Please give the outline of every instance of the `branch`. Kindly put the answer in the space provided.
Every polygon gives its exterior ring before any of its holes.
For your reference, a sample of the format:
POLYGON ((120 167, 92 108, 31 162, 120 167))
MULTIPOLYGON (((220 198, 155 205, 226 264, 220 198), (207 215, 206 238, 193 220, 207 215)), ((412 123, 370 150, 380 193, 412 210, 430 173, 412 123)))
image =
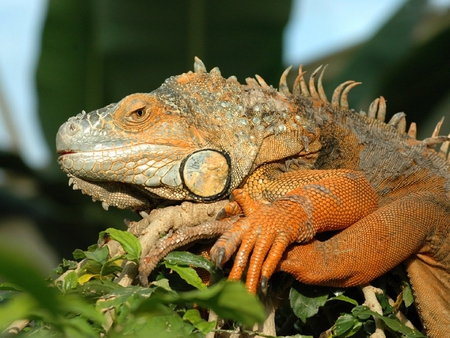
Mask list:
MULTIPOLYGON (((383 315, 382 308, 376 297, 376 294, 383 294, 383 291, 368 284, 361 287, 361 289, 364 295, 365 299, 364 305, 368 306, 372 311, 376 312, 381 315, 383 315)), ((384 325, 382 321, 378 318, 374 317, 375 326, 376 328, 374 333, 369 337, 374 338, 385 338, 384 329, 384 325)))

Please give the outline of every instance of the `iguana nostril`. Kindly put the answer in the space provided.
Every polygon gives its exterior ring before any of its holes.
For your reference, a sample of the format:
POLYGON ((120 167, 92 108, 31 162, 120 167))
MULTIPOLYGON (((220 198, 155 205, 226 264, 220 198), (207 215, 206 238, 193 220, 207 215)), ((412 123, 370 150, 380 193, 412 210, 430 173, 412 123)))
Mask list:
POLYGON ((80 129, 80 128, 79 124, 73 122, 69 122, 66 128, 67 129, 67 133, 72 136, 76 134, 80 129))

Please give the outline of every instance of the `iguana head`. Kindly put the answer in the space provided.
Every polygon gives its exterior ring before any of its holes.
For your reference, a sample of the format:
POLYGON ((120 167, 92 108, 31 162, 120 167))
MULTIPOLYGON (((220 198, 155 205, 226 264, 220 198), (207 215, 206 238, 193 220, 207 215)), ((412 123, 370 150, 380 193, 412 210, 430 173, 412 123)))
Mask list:
POLYGON ((242 183, 243 179, 260 164, 292 156, 305 149, 305 145, 297 140, 301 135, 307 143, 313 129, 299 112, 295 112, 286 96, 271 87, 256 85, 250 82, 247 86, 240 85, 235 77, 224 79, 217 67, 207 72, 202 62, 196 58, 193 71, 167 79, 161 87, 148 94, 131 94, 119 102, 88 113, 84 112, 70 119, 60 127, 56 139, 57 150, 60 155, 58 161, 61 167, 68 175, 74 185, 93 197, 104 202, 104 207, 110 205, 137 210, 148 210, 154 199, 212 201, 225 196, 242 183), (284 140, 293 145, 288 147, 279 147, 270 140, 275 135, 289 133, 297 135, 295 141, 286 136, 284 140))

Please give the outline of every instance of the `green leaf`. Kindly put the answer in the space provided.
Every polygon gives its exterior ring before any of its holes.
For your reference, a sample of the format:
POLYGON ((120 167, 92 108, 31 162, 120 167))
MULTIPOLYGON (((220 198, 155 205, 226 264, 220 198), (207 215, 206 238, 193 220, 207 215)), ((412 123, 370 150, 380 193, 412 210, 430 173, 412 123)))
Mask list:
POLYGON ((121 261, 123 261, 124 260, 120 257, 115 257, 111 259, 105 262, 105 263, 102 267, 101 272, 101 276, 115 275, 116 273, 120 273, 122 270, 122 266, 121 261))
POLYGON ((291 306, 295 315, 299 318, 305 323, 307 319, 313 316, 318 313, 320 307, 324 305, 328 299, 329 295, 328 289, 315 286, 314 287, 307 285, 296 283, 296 287, 291 288, 289 297, 291 306))
POLYGON ((167 304, 188 302, 195 303, 204 308, 209 308, 215 311, 220 318, 235 320, 247 326, 251 326, 257 322, 263 322, 265 318, 265 314, 264 309, 258 298, 247 291, 242 283, 222 281, 204 290, 197 290, 176 294, 158 294, 143 302, 139 310, 141 312, 150 311, 155 303, 163 303, 167 304))
POLYGON ((73 313, 77 314, 86 320, 83 321, 86 323, 88 319, 90 322, 94 322, 101 325, 105 322, 105 317, 99 312, 91 305, 86 302, 75 295, 72 295, 63 297, 63 306, 64 310, 62 314, 69 313, 73 313))
POLYGON ((150 315, 142 315, 132 320, 127 320, 122 327, 108 336, 114 338, 125 337, 141 338, 152 337, 177 338, 200 338, 205 336, 199 332, 193 333, 195 328, 192 324, 185 321, 174 311, 159 303, 158 309, 158 313, 153 313, 150 315))
POLYGON ((188 252, 177 251, 173 251, 168 254, 163 260, 171 264, 184 265, 192 266, 197 268, 201 268, 209 272, 215 279, 215 280, 219 280, 223 278, 223 273, 221 269, 217 268, 215 264, 209 260, 204 257, 188 252))
POLYGON ((412 290, 410 284, 404 281, 405 282, 402 282, 403 289, 402 292, 402 296, 405 306, 407 307, 411 306, 414 302, 414 298, 412 290))
POLYGON ((119 289, 123 289, 123 287, 118 284, 111 281, 104 280, 100 280, 91 280, 87 282, 82 285, 78 285, 76 289, 72 289, 70 293, 77 294, 83 297, 84 301, 92 301, 94 302, 101 297, 105 296, 119 289))
MULTIPOLYGON (((62 275, 65 271, 69 270, 73 270, 77 268, 77 261, 72 260, 68 260, 64 258, 63 258, 61 263, 52 271, 56 274, 62 275)), ((84 257, 84 252, 83 252, 80 250, 82 253, 84 257)))
POLYGON ((74 271, 70 271, 63 279, 61 284, 59 284, 60 286, 60 290, 64 293, 65 293, 70 290, 76 288, 78 284, 78 274, 74 271))
POLYGON ((37 267, 39 263, 34 256, 28 255, 23 252, 19 251, 8 243, 4 241, 0 241, 0 275, 6 280, 16 285, 25 292, 28 292, 36 301, 39 306, 47 310, 51 313, 56 314, 60 314, 60 301, 59 292, 54 288, 50 288, 45 281, 45 277, 37 267))
POLYGON ((342 294, 339 295, 334 297, 329 298, 327 301, 327 302, 330 301, 337 300, 346 302, 351 304, 355 306, 358 306, 358 302, 355 300, 342 294))
POLYGON ((215 327, 216 323, 215 321, 211 322, 209 322, 203 319, 200 315, 199 311, 196 309, 190 309, 184 314, 183 319, 186 321, 188 321, 194 325, 198 330, 204 334, 206 334, 212 331, 215 327))
POLYGON ((396 318, 392 318, 383 316, 375 312, 370 310, 367 306, 359 306, 352 309, 353 315, 362 318, 366 316, 372 316, 378 318, 383 321, 385 325, 394 331, 405 335, 412 334, 416 337, 426 337, 419 332, 408 327, 402 323, 396 318))
POLYGON ((156 281, 151 282, 152 287, 153 286, 156 286, 160 288, 161 288, 166 291, 171 292, 173 291, 169 284, 169 283, 168 279, 164 278, 161 279, 156 281))
POLYGON ((80 275, 82 273, 86 273, 96 275, 100 275, 101 270, 102 268, 102 264, 94 260, 90 259, 88 259, 82 267, 80 271, 80 275))
POLYGON ((84 251, 80 249, 75 249, 77 250, 74 250, 72 254, 75 260, 81 260, 85 258, 86 258, 85 251, 84 251))
POLYGON ((124 250, 127 254, 127 259, 139 263, 140 258, 142 249, 139 240, 131 233, 113 228, 109 228, 99 234, 101 239, 105 233, 109 233, 111 239, 115 240, 121 244, 124 250))
POLYGON ((86 258, 94 261, 99 263, 103 265, 107 260, 109 255, 109 250, 107 246, 103 246, 105 247, 98 248, 97 250, 91 252, 89 251, 85 251, 85 254, 86 258))
POLYGON ((189 284, 200 290, 202 289, 206 289, 207 287, 202 281, 195 270, 192 268, 188 266, 182 266, 174 264, 171 264, 165 261, 164 264, 168 269, 171 269, 179 274, 181 278, 187 282, 189 284))
POLYGON ((33 310, 37 307, 37 303, 35 299, 31 295, 27 294, 17 294, 14 298, 10 299, 7 303, 0 306, 0 333, 9 325, 14 321, 20 319, 27 318, 33 310))
POLYGON ((349 314, 344 314, 337 319, 333 327, 333 336, 338 337, 349 337, 355 334, 361 327, 361 323, 358 319, 353 316, 349 314))
POLYGON ((354 307, 351 311, 353 316, 361 320, 366 320, 372 316, 373 311, 370 311, 368 307, 364 305, 354 307), (369 311, 369 312, 367 311, 368 309, 369 311))
POLYGON ((15 284, 14 283, 4 282, 5 283, 0 283, 0 291, 23 291, 22 289, 15 284))
POLYGON ((121 287, 108 293, 104 297, 100 298, 96 305, 100 310, 109 308, 110 307, 119 308, 123 305, 126 304, 130 305, 130 299, 134 299, 132 303, 137 302, 133 304, 136 308, 140 302, 150 297, 151 294, 155 291, 156 287, 145 288, 137 286, 129 286, 125 288, 121 287))

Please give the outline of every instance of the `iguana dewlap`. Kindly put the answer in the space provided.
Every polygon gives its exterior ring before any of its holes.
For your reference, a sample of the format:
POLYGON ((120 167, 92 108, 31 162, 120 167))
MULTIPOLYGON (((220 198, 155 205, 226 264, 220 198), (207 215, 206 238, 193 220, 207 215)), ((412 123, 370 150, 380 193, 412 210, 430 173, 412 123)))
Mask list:
POLYGON ((302 282, 345 287, 367 283, 404 261, 415 292, 417 307, 429 335, 438 338, 450 331, 450 308, 448 297, 450 290, 450 166, 447 153, 448 137, 437 137, 438 129, 431 138, 421 141, 415 139, 414 124, 406 134, 404 116, 396 114, 389 124, 384 123, 384 99, 374 101, 367 116, 347 109, 347 93, 356 83, 349 81, 337 87, 329 104, 321 85, 322 71, 316 88, 314 81, 318 71, 314 72, 307 86, 301 68, 291 93, 286 84, 287 70, 281 78, 279 91, 270 87, 258 76, 242 85, 233 77, 224 79, 217 67, 208 73, 200 59, 195 60, 194 71, 167 79, 161 87, 148 94, 133 94, 116 103, 88 114, 83 113, 71 118, 61 126, 56 139, 60 166, 84 192, 103 202, 105 208, 111 205, 145 212, 162 200, 210 202, 225 198, 236 189, 229 211, 243 213, 244 217, 216 243, 211 252, 219 264, 238 249, 231 278, 240 278, 244 266, 249 263, 247 287, 254 292, 261 279, 264 285, 275 269, 286 271, 302 282), (321 242, 313 238, 316 232, 343 229, 326 241, 321 242), (439 154, 432 147, 445 141, 439 154))

